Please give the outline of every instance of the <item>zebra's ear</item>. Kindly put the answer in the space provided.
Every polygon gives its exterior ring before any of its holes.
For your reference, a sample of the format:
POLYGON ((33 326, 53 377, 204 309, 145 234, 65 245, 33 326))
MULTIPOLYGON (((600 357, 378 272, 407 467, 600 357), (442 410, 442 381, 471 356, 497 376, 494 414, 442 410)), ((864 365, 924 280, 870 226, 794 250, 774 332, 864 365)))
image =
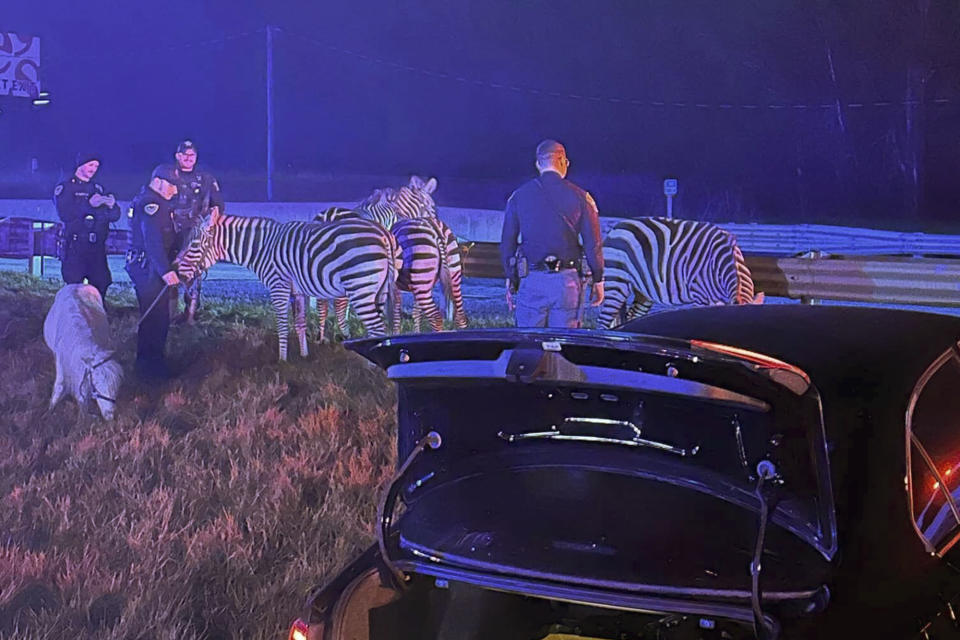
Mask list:
POLYGON ((220 222, 221 218, 219 207, 216 207, 212 209, 208 219, 208 224, 212 226, 217 224, 220 222))
POLYGON ((409 182, 409 187, 415 189, 424 189, 425 184, 422 178, 416 175, 411 175, 409 182))
POLYGON ((436 190, 437 184, 437 180, 435 177, 431 177, 426 183, 423 188, 426 193, 431 194, 436 190))
POLYGON ((761 291, 762 292, 757 292, 752 301, 751 304, 763 304, 765 300, 765 293, 761 291))

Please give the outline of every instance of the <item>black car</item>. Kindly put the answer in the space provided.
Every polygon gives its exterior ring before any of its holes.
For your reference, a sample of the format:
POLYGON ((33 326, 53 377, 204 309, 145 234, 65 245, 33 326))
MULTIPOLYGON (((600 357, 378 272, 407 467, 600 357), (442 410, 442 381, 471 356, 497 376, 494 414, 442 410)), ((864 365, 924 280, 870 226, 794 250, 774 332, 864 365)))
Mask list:
POLYGON ((612 332, 553 330, 492 330, 360 340, 348 346, 383 368, 397 384, 399 469, 381 500, 379 543, 309 597, 290 637, 403 639, 490 638, 960 638, 960 559, 954 545, 960 537, 960 319, 943 315, 849 307, 771 305, 691 309, 652 315, 612 332))

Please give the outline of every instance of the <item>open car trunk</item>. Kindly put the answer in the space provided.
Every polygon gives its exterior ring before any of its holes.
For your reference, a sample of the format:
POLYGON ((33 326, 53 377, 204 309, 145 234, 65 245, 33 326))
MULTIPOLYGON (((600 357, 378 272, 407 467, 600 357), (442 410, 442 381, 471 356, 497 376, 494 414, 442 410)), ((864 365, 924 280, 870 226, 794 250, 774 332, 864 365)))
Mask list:
MULTIPOLYGON (((674 614, 701 630, 731 624, 751 631, 757 621, 775 633, 778 616, 806 615, 821 609, 828 599, 827 576, 836 551, 835 519, 818 394, 803 371, 771 358, 714 344, 627 334, 540 330, 499 330, 361 340, 348 346, 384 368, 398 385, 399 473, 383 501, 380 561, 412 586, 400 600, 414 608, 431 599, 462 601, 477 588, 506 612, 520 605, 521 618, 562 624, 561 602, 588 608, 594 614, 612 610, 637 617, 629 636, 645 625, 666 625, 674 614), (554 612, 542 620, 531 612, 543 606, 554 612), (759 581, 753 582, 751 568, 759 564, 759 581)), ((382 637, 446 637, 425 623, 417 633, 382 637)))

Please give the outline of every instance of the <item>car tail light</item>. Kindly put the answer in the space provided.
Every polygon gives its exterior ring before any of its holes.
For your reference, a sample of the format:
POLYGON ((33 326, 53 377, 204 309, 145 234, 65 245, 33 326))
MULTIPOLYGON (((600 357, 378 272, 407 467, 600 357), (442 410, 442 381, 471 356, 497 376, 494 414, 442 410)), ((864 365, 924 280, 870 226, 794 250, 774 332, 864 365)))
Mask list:
POLYGON ((292 625, 289 633, 288 640, 308 640, 309 629, 308 624, 301 619, 296 619, 292 625))

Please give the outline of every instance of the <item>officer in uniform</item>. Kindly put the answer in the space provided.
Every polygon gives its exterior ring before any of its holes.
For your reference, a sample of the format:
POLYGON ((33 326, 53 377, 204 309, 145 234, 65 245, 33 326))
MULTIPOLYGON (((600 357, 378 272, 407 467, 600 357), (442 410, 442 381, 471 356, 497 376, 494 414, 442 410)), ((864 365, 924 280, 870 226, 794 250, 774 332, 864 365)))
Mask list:
MULTIPOLYGON (((176 156, 177 165, 176 169, 178 193, 173 220, 177 234, 178 247, 182 248, 188 243, 193 230, 200 221, 214 209, 220 214, 224 214, 225 204, 217 180, 209 173, 196 167, 198 157, 196 145, 190 140, 185 140, 178 145, 176 156)), ((199 303, 201 278, 196 278, 184 291, 184 300, 185 310, 183 320, 192 323, 199 303)), ((176 310, 177 301, 175 296, 172 302, 176 310)))
POLYGON ((164 352, 170 320, 170 300, 180 282, 173 263, 179 250, 173 218, 177 192, 177 174, 174 166, 162 165, 154 169, 149 183, 140 190, 133 203, 131 246, 126 257, 126 269, 134 284, 139 305, 140 317, 138 332, 136 370, 141 377, 163 379, 170 376, 164 357, 164 352))
POLYGON ((602 245, 597 207, 589 193, 565 179, 569 165, 564 146, 555 140, 543 140, 536 149, 536 165, 540 176, 524 184, 510 196, 506 208, 500 245, 502 261, 507 278, 507 304, 514 309, 513 294, 519 293, 515 314, 517 327, 560 327, 577 328, 581 326, 583 299, 583 277, 587 274, 581 258, 585 256, 592 282, 592 305, 597 307, 603 300, 603 266, 602 245))
POLYGON ((101 184, 92 180, 100 167, 100 160, 96 154, 79 154, 76 159, 74 175, 69 179, 58 184, 54 191, 54 201, 59 217, 63 222, 60 256, 63 280, 68 284, 82 283, 84 278, 99 291, 103 300, 112 281, 106 258, 106 243, 110 223, 118 220, 121 213, 113 194, 107 194, 101 184))

